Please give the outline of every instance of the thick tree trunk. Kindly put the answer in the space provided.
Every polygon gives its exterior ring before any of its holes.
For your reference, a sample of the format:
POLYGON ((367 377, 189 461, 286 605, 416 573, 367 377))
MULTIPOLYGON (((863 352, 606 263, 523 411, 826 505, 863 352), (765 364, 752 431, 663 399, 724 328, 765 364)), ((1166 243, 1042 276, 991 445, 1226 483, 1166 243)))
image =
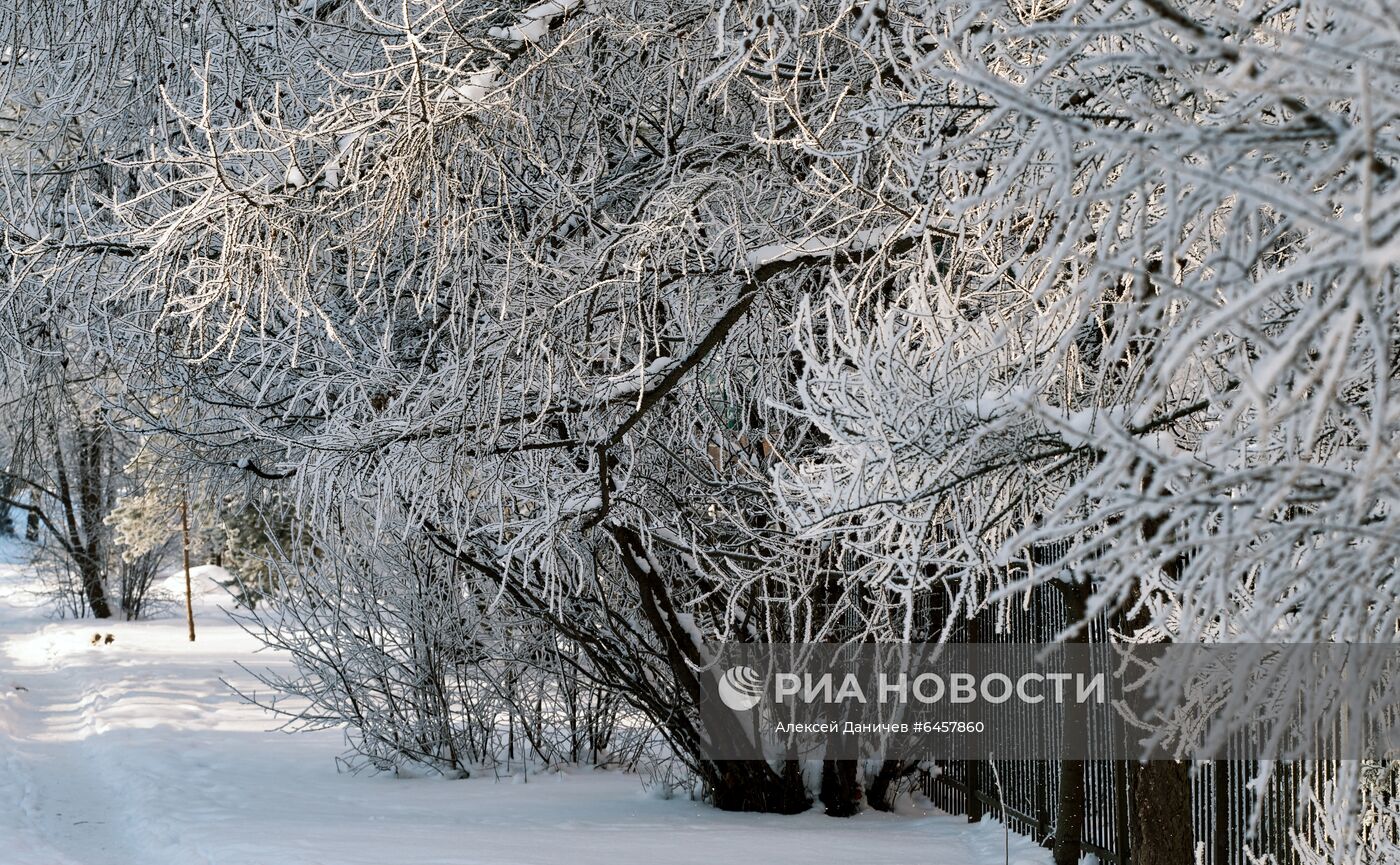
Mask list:
MULTIPOLYGON (((15 528, 11 513, 11 507, 7 504, 0 504, 0 536, 14 536, 15 528)), ((0 480, 0 496, 7 498, 12 498, 15 492, 16 484, 11 477, 7 476, 0 480)))
POLYGON ((75 432, 77 458, 75 462, 74 483, 70 485, 68 465, 61 441, 55 435, 54 456, 58 497, 64 516, 64 548, 79 572, 82 593, 93 615, 100 619, 111 618, 111 608, 107 601, 103 579, 106 561, 106 527, 103 522, 103 455, 105 432, 98 424, 80 421, 75 432))
MULTIPOLYGON (((1172 761, 1150 761, 1133 765, 1132 807, 1132 865, 1189 865, 1194 861, 1190 778, 1187 763, 1172 761)), ((1144 519, 1142 526, 1143 543, 1149 545, 1159 543, 1166 516, 1162 515, 1144 519)), ((1186 554, 1178 554, 1163 564, 1163 573, 1172 580, 1179 579, 1188 562, 1186 554)), ((1139 614, 1136 621, 1128 620, 1129 631, 1146 625, 1145 612, 1139 614)), ((1140 588, 1136 586, 1129 603, 1136 603, 1140 588)), ((1144 480, 1144 488, 1151 477, 1149 473, 1144 480)))
POLYGON ((1083 760, 1061 760, 1059 764, 1059 788, 1053 849, 1053 860, 1056 865, 1075 865, 1080 859, 1082 847, 1085 804, 1085 765, 1083 760))
POLYGON ((849 817, 859 813, 862 794, 861 787, 857 779, 857 763, 852 760, 824 760, 823 764, 819 798, 823 805, 826 815, 836 817, 849 817))
POLYGON ((987 768, 986 762, 979 760, 965 760, 967 792, 966 812, 967 822, 972 823, 980 822, 987 813, 987 804, 983 797, 989 791, 991 774, 987 768))
MULTIPOLYGON (((27 514, 25 536, 25 540, 31 542, 37 541, 39 537, 41 521, 39 512, 35 509, 30 509, 27 514)), ((29 498, 29 503, 37 508, 39 502, 37 494, 31 491, 29 498)))
POLYGON ((702 775, 709 786, 715 807, 728 811, 748 811, 785 814, 794 814, 807 811, 811 804, 800 771, 793 760, 786 763, 782 772, 775 772, 765 761, 712 761, 701 765, 702 775))
POLYGON ((1189 865, 1193 862, 1192 835, 1191 787, 1187 762, 1149 761, 1136 766, 1132 798, 1133 840, 1132 865, 1189 865))
POLYGON ((79 557, 78 563, 85 593, 94 616, 101 619, 111 617, 111 610, 106 598, 103 577, 106 555, 105 494, 104 457, 107 434, 104 427, 93 421, 79 422, 76 432, 78 461, 77 467, 78 504, 85 550, 79 557))
POLYGON ((75 557, 83 592, 89 607, 95 617, 99 619, 111 618, 112 612, 106 596, 102 575, 101 563, 84 554, 75 557))
POLYGON ((887 759, 882 762, 880 770, 869 784, 866 793, 866 800, 873 809, 887 812, 893 809, 893 800, 897 782, 914 771, 917 764, 902 760, 887 759))
MULTIPOLYGON (((1059 766, 1059 789, 1055 821, 1053 859, 1056 865, 1073 865, 1079 861, 1082 849, 1085 808, 1085 765, 1082 759, 1061 759, 1059 766)), ((1082 749, 1086 725, 1085 705, 1077 702, 1067 702, 1065 706, 1062 746, 1067 754, 1082 749)), ((1070 584, 1058 581, 1052 584, 1057 588, 1065 606, 1067 621, 1083 621, 1086 614, 1089 589, 1087 583, 1070 584)), ((1066 643, 1086 644, 1088 640, 1088 628, 1081 627, 1066 643)))

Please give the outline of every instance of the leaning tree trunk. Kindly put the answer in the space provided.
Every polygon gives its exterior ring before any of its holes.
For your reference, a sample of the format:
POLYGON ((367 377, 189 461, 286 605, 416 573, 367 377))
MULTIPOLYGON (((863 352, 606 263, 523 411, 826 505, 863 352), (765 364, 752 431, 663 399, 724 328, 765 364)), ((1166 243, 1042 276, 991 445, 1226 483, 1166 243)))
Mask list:
MULTIPOLYGON (((429 535, 439 550, 484 576, 546 624, 571 639, 605 677, 610 677, 625 697, 665 731, 676 750, 687 757, 709 792, 714 805, 722 810, 794 814, 807 810, 811 804, 798 762, 786 759, 775 768, 756 750, 756 759, 715 759, 706 754, 703 745, 708 732, 710 741, 743 742, 748 736, 737 718, 731 715, 720 717, 721 730, 702 730, 694 713, 685 709, 700 706, 701 684, 696 671, 703 668, 688 630, 680 623, 663 579, 652 568, 641 538, 632 529, 615 525, 607 527, 617 546, 625 575, 636 584, 645 629, 658 639, 660 646, 645 646, 646 662, 633 669, 618 656, 618 647, 580 629, 570 617, 561 615, 548 600, 535 594, 523 580, 509 580, 493 565, 470 554, 439 529, 428 524, 429 535), (645 667, 654 659, 665 663, 679 688, 675 691, 657 684, 658 677, 645 667)), ((626 639, 632 639, 642 629, 628 621, 626 639)), ((611 610, 602 615, 616 616, 611 610)))
MULTIPOLYGON (((668 667, 693 707, 701 705, 702 693, 700 680, 696 673, 704 664, 690 633, 681 622, 664 581, 651 565, 644 542, 634 530, 620 526, 609 526, 625 571, 637 587, 641 611, 650 630, 660 641, 668 667)), ((701 775, 710 789, 716 806, 722 810, 757 811, 790 814, 806 811, 811 803, 801 776, 793 761, 787 761, 782 772, 777 772, 763 759, 737 760, 712 760, 702 756, 696 739, 695 750, 701 775)), ((724 728, 708 730, 712 740, 740 743, 747 738, 734 716, 719 714, 708 720, 724 728)))

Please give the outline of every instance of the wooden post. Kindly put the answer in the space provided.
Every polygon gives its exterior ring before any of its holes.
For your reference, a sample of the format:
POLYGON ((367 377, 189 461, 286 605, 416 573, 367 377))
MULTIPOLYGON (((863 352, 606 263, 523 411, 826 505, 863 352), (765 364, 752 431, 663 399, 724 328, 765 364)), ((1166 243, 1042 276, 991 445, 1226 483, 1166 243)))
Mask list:
POLYGON ((183 548, 183 567, 185 580, 187 613, 189 641, 194 642, 196 638, 192 599, 192 587, 190 561, 190 540, 188 510, 188 491, 187 487, 183 489, 181 505, 181 521, 183 548))

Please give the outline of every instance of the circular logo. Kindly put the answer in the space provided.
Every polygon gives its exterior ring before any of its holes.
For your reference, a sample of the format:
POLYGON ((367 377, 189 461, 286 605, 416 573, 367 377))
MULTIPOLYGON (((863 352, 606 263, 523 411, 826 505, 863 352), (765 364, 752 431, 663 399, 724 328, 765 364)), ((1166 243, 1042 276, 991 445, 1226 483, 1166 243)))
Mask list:
POLYGON ((753 709, 762 699, 763 693, 761 676, 749 666, 738 666, 730 669, 720 678, 718 691, 722 702, 732 710, 741 712, 753 709))

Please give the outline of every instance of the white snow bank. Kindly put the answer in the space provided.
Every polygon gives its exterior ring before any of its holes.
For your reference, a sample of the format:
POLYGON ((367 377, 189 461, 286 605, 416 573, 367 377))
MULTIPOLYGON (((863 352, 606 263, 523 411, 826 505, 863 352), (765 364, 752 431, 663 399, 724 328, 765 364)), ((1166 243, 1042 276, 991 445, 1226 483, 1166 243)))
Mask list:
MULTIPOLYGON (((205 595, 225 596, 228 592, 223 586, 234 580, 234 575, 215 564, 203 564, 189 569, 189 585, 197 599, 205 595)), ((176 568, 161 580, 159 588, 179 598, 185 597, 185 569, 176 568)))
MULTIPOLYGON (((234 581, 235 577, 227 570, 216 565, 202 565, 192 567, 190 572, 192 593, 195 597, 210 595, 225 596, 227 592, 224 586, 234 581)), ((185 579, 183 569, 179 568, 171 572, 160 581, 159 588, 179 598, 183 598, 185 594, 185 579)))

